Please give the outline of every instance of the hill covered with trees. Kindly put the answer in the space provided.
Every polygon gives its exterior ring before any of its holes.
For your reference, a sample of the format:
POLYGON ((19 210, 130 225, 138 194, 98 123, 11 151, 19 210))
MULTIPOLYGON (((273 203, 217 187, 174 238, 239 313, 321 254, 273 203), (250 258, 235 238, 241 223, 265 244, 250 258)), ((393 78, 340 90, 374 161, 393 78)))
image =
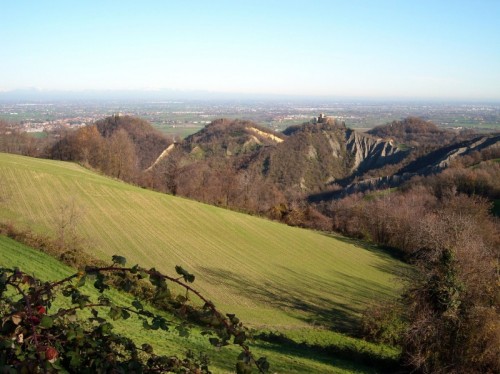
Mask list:
MULTIPOLYGON (((247 121, 219 120, 182 141, 172 142, 143 121, 129 117, 115 116, 69 133, 61 133, 45 140, 45 145, 3 127, 2 148, 15 152, 75 161, 109 175, 148 188, 220 206, 266 216, 293 225, 319 229, 329 233, 335 231, 384 247, 393 256, 398 256, 418 270, 403 276, 408 285, 398 301, 373 306, 365 312, 360 333, 372 341, 398 345, 402 350, 402 360, 411 368, 426 372, 498 372, 499 299, 497 289, 500 240, 499 221, 491 213, 498 213, 499 187, 500 134, 483 135, 449 132, 420 119, 410 118, 375 129, 368 135, 346 128, 343 123, 327 118, 292 127, 279 134, 247 121)), ((259 295, 276 301, 276 294, 287 294, 276 302, 282 307, 294 300, 292 310, 307 310, 323 313, 325 299, 319 304, 303 304, 303 297, 285 292, 264 282, 274 293, 265 292, 259 295)), ((226 270, 207 274, 215 279, 242 280, 241 274, 233 278, 226 270)), ((103 190, 89 187, 91 201, 102 195, 103 190)), ((258 283, 248 274, 247 289, 258 283)), ((304 261, 285 251, 279 256, 304 261)), ((200 225, 201 217, 189 221, 200 225)), ((120 213, 134 221, 126 210, 120 213)), ((257 247, 265 249, 266 244, 260 241, 257 247)), ((283 337, 273 337, 277 340, 291 342, 283 337)), ((152 227, 158 223, 144 219, 152 227)), ((122 228, 114 227, 106 232, 113 232, 122 228)), ((129 247, 131 242, 123 242, 123 248, 129 247)), ((237 229, 226 237, 232 238, 237 229)), ((150 237, 158 237, 159 230, 150 237)))
POLYGON ((418 117, 408 117, 401 120, 378 126, 368 131, 369 134, 386 139, 392 139, 398 143, 407 145, 409 147, 421 147, 434 148, 439 147, 465 139, 471 136, 472 131, 460 131, 442 129, 430 121, 426 121, 418 117))

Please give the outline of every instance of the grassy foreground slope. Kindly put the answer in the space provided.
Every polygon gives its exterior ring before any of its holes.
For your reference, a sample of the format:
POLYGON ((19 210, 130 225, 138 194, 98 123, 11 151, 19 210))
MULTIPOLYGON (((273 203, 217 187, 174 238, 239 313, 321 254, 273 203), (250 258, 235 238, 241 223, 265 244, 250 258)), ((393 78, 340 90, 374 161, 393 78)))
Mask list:
MULTIPOLYGON (((116 331, 135 340, 137 344, 148 343, 153 345, 156 353, 167 355, 177 354, 181 356, 189 349, 195 352, 203 352, 209 355, 211 362, 210 367, 214 373, 234 373, 234 366, 239 350, 233 346, 226 347, 220 350, 213 347, 208 341, 207 337, 202 335, 200 328, 193 328, 189 337, 179 337, 174 328, 167 331, 143 329, 142 322, 133 316, 127 321, 120 320, 112 322, 116 331)), ((323 353, 296 348, 284 347, 274 344, 262 342, 253 342, 252 351, 259 356, 266 356, 271 363, 273 373, 374 373, 378 371, 353 360, 347 360, 323 353)), ((9 268, 16 267, 45 281, 54 281, 65 277, 74 274, 75 270, 59 262, 55 259, 45 254, 0 235, 0 265, 9 268)), ((384 357, 393 357, 394 353, 376 345, 359 341, 345 337, 342 344, 360 345, 359 349, 364 351, 368 350, 384 357)), ((118 305, 130 305, 133 297, 110 289, 106 294, 118 305)), ((83 292, 95 301, 100 294, 89 282, 83 288, 83 292)), ((49 314, 56 311, 60 307, 68 307, 69 305, 56 302, 49 314)), ((168 320, 175 320, 173 316, 166 315, 168 320)))
POLYGON ((348 327, 351 320, 372 300, 392 296, 397 288, 393 273, 401 264, 383 253, 372 249, 364 249, 342 238, 335 238, 315 232, 297 228, 180 198, 149 191, 101 176, 74 164, 0 153, 0 220, 13 222, 18 227, 28 227, 39 232, 56 234, 56 221, 69 213, 63 206, 74 206, 78 213, 77 232, 88 244, 88 252, 105 260, 114 254, 121 254, 134 263, 168 272, 177 264, 197 275, 197 287, 223 310, 238 314, 248 324, 282 329, 307 327, 312 323, 336 327, 348 327))

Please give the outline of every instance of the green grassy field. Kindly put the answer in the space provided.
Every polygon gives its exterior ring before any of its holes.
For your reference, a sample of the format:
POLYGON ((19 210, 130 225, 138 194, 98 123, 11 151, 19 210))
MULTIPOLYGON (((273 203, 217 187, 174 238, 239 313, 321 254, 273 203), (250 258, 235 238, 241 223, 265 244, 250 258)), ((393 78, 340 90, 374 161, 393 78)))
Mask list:
MULTIPOLYGON (((182 338, 172 331, 162 331, 144 330, 140 321, 133 317, 126 321, 114 321, 115 330, 135 340, 139 345, 145 342, 153 344, 156 353, 169 355, 174 354, 181 355, 189 349, 195 352, 205 352, 211 357, 211 367, 214 373, 225 373, 232 372, 238 353, 237 347, 227 347, 220 350, 213 348, 198 328, 192 328, 189 338, 182 338)), ((267 356, 272 366, 272 372, 285 373, 372 373, 377 371, 352 360, 341 359, 330 354, 318 352, 313 349, 305 349, 301 347, 284 347, 278 344, 273 344, 260 341, 252 343, 252 351, 258 356, 267 356)), ((53 258, 39 251, 33 249, 0 235, 0 266, 11 268, 16 267, 45 281, 54 281, 73 274, 75 270, 62 264, 53 258)), ((328 334, 327 339, 331 339, 327 343, 341 349, 349 344, 351 351, 367 352, 385 358, 391 358, 397 356, 397 351, 378 346, 338 334, 332 335, 328 334)), ((106 293, 117 305, 130 305, 132 298, 115 290, 111 290, 106 293)), ((81 290, 95 301, 100 293, 88 284, 81 290)), ((312 343, 316 344, 323 334, 308 330, 308 334, 313 336, 312 343)), ((60 307, 69 307, 63 303, 57 301, 52 308, 56 310, 60 307)), ((165 315, 169 320, 176 319, 171 316, 165 315)), ((303 333, 291 337, 296 339, 303 333)))
POLYGON ((43 233, 55 233, 56 222, 68 212, 60 207, 70 204, 78 211, 77 233, 87 244, 89 253, 104 260, 115 254, 121 254, 133 263, 170 273, 175 265, 181 265, 197 276, 196 286, 224 311, 235 313, 253 327, 269 327, 282 331, 322 326, 335 329, 349 329, 369 302, 395 295, 400 284, 394 280, 394 273, 404 265, 383 252, 351 241, 285 225, 184 199, 142 189, 98 175, 75 164, 4 154, 0 154, 0 220, 43 233))

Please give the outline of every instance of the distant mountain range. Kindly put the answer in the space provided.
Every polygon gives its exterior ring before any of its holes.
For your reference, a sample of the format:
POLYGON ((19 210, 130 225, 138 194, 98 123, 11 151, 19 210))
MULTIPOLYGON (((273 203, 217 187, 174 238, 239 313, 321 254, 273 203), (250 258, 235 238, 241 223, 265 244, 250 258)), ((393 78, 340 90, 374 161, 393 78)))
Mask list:
POLYGON ((60 102, 71 101, 124 101, 128 102, 133 101, 156 100, 183 100, 188 99, 197 100, 204 100, 212 98, 223 99, 224 97, 229 98, 229 95, 213 93, 201 91, 181 91, 165 89, 159 90, 63 90, 43 90, 36 88, 27 88, 25 89, 19 89, 8 91, 0 91, 0 101, 7 102, 31 101, 36 102, 47 102, 56 101, 60 102))
MULTIPOLYGON (((57 102, 80 101, 110 101, 133 102, 170 100, 217 101, 228 101, 243 100, 247 101, 260 100, 270 101, 277 100, 289 100, 305 102, 315 99, 326 99, 321 97, 282 95, 269 94, 237 93, 218 92, 195 90, 155 89, 113 89, 105 90, 97 89, 75 90, 47 90, 32 87, 30 88, 0 91, 0 102, 41 102, 43 103, 57 101, 57 102)), ((327 98, 338 100, 340 98, 327 98)))
POLYGON ((104 101, 134 102, 172 100, 201 101, 260 101, 282 101, 296 103, 316 105, 334 102, 355 104, 364 103, 376 104, 405 103, 417 103, 437 104, 444 103, 449 104, 498 103, 498 101, 443 99, 385 97, 330 96, 298 95, 252 93, 232 92, 223 92, 199 90, 179 90, 166 88, 156 89, 85 89, 77 90, 43 89, 35 87, 7 90, 0 90, 0 102, 38 102, 42 103, 59 102, 104 101))

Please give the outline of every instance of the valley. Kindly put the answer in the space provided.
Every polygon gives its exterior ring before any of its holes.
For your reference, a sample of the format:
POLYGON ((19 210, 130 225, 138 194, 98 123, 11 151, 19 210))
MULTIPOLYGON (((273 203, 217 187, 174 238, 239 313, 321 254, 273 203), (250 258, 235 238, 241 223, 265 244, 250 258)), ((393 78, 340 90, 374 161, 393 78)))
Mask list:
MULTIPOLYGON (((218 119, 180 141, 167 136, 143 119, 124 115, 113 115, 83 127, 38 138, 5 127, 0 147, 12 153, 0 153, 0 230, 7 235, 43 249, 36 262, 51 262, 50 268, 58 268, 54 259, 45 259, 46 253, 80 269, 88 261, 105 261, 116 254, 139 266, 166 272, 178 265, 196 276, 196 289, 226 313, 234 313, 257 335, 251 350, 266 357, 276 372, 374 372, 396 369, 405 355, 404 329, 421 315, 411 316, 423 303, 408 304, 408 297, 415 298, 410 283, 425 284, 427 276, 439 276, 439 265, 422 259, 454 249, 458 266, 469 263, 470 257, 487 250, 466 275, 460 275, 472 290, 483 287, 474 274, 481 270, 485 280, 496 277, 489 259, 495 259, 498 225, 493 216, 500 192, 496 179, 500 146, 499 135, 442 129, 420 118, 410 117, 362 132, 348 128, 341 120, 323 115, 277 132, 247 120, 218 119)), ((192 338, 186 341, 174 336, 159 337, 159 352, 176 352, 195 347, 213 356, 215 372, 230 372, 238 352, 230 346, 218 356, 200 334, 200 326, 193 326, 192 338)), ((2 236, 0 247, 6 254, 0 266, 13 266, 16 262, 44 278, 44 270, 11 252, 16 245, 2 236)), ((150 338, 136 326, 132 335, 118 323, 117 330, 137 341, 150 338)), ((490 299, 489 293, 462 294, 480 305, 490 299)), ((173 294, 182 291, 174 285, 173 294)))
POLYGON ((198 131, 214 120, 222 118, 247 120, 276 131, 282 131, 290 126, 301 124, 322 113, 345 122, 348 127, 362 131, 367 131, 378 125, 411 116, 416 116, 432 121, 442 128, 459 129, 474 129, 483 133, 500 128, 500 107, 494 103, 476 103, 427 101, 382 101, 370 100, 322 99, 313 100, 297 97, 256 98, 233 95, 223 98, 208 94, 202 95, 197 99, 190 95, 183 99, 168 93, 129 92, 127 97, 123 98, 123 93, 90 92, 86 94, 81 92, 41 92, 33 90, 29 92, 7 93, 0 92, 0 120, 18 123, 27 131, 38 133, 61 127, 77 127, 114 114, 137 116, 147 120, 164 133, 181 139, 198 131))

